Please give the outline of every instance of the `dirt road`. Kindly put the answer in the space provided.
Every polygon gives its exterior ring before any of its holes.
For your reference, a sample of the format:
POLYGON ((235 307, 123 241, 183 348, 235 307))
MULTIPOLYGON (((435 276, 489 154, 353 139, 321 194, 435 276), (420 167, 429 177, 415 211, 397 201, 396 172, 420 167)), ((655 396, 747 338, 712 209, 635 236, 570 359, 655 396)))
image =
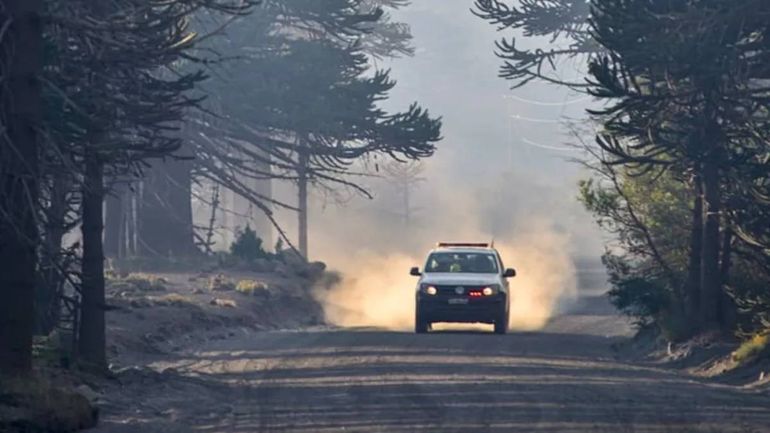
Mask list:
POLYGON ((95 432, 404 432, 600 432, 605 433, 770 432, 770 397, 742 390, 698 381, 670 370, 616 360, 610 345, 628 332, 623 322, 587 301, 579 310, 558 318, 544 331, 500 336, 478 331, 444 331, 425 335, 369 329, 339 330, 318 329, 293 332, 254 333, 214 342, 198 350, 153 364, 158 374, 136 373, 106 406, 103 423, 95 432))

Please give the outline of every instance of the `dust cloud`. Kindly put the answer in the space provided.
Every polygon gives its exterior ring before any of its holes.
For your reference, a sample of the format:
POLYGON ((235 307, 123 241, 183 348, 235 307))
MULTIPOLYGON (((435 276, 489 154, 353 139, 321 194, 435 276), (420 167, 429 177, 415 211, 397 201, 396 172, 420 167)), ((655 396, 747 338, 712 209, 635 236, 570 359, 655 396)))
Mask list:
POLYGON ((500 207, 508 207, 509 201, 488 203, 477 193, 454 186, 431 190, 424 201, 437 211, 425 216, 421 224, 407 228, 380 212, 326 211, 315 222, 324 229, 314 231, 315 255, 341 273, 341 282, 330 288, 318 289, 315 294, 324 307, 327 321, 338 326, 368 326, 399 330, 413 329, 414 323, 414 300, 417 278, 410 276, 408 270, 413 266, 423 267, 426 252, 439 241, 457 241, 474 242, 494 240, 506 266, 517 268, 518 276, 512 280, 511 328, 517 330, 534 330, 542 328, 550 318, 577 296, 576 272, 571 255, 569 232, 555 228, 545 215, 531 216, 509 214, 500 221, 494 221, 500 207))
MULTIPOLYGON (((388 103, 396 110, 418 99, 444 119, 443 140, 436 155, 425 162, 425 170, 408 201, 398 189, 398 179, 353 178, 376 196, 371 201, 342 194, 342 203, 317 188, 312 199, 310 219, 310 254, 312 260, 322 260, 342 274, 342 282, 330 289, 317 289, 317 297, 324 305, 328 321, 341 326, 371 326, 407 330, 413 328, 415 278, 408 275, 410 266, 422 266, 427 252, 439 241, 490 241, 493 237, 507 267, 517 268, 518 276, 511 280, 513 295, 511 324, 514 329, 538 329, 576 297, 576 272, 573 260, 600 256, 603 250, 600 232, 575 198, 577 181, 586 175, 570 160, 578 155, 525 144, 532 142, 561 147, 570 132, 557 123, 564 118, 579 119, 584 117, 584 104, 567 104, 554 108, 553 102, 575 99, 571 93, 535 83, 516 91, 519 99, 510 98, 510 83, 497 77, 501 61, 492 54, 500 33, 468 11, 467 0, 421 0, 393 14, 395 18, 411 26, 418 55, 389 61, 380 66, 391 69, 398 83, 388 103), (408 225, 404 216, 404 201, 412 204, 408 225), (545 119, 545 123, 524 122, 521 118, 545 119), (547 102, 534 105, 527 100, 547 102)), ((276 196, 288 203, 296 201, 296 192, 291 184, 277 187, 276 196)), ((296 216, 290 212, 279 212, 282 225, 290 233, 296 233, 296 216)))
MULTIPOLYGON (((351 258, 341 269, 342 281, 329 290, 317 290, 317 296, 323 306, 328 322, 341 326, 371 326, 399 330, 410 330, 414 324, 414 297, 417 279, 408 275, 410 266, 421 265, 425 257, 412 257, 401 254, 384 254, 364 253, 351 258)), ((566 252, 564 236, 537 228, 507 243, 496 242, 496 246, 508 264, 518 269, 518 276, 511 280, 512 301, 510 323, 513 330, 536 330, 542 328, 554 314, 573 300, 577 294, 574 265, 566 252)))

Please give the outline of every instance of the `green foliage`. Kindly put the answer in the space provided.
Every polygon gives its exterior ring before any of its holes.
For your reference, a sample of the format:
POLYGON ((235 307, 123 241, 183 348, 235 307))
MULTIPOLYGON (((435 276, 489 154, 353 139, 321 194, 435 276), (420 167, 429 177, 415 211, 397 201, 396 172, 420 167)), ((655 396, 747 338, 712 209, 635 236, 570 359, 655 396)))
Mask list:
POLYGON ((235 241, 231 244, 230 251, 231 255, 239 259, 250 262, 260 259, 268 258, 269 254, 265 252, 262 245, 263 241, 251 227, 248 224, 244 229, 238 230, 235 241))
POLYGON ((611 303, 620 311, 634 319, 637 326, 641 328, 652 326, 656 326, 664 337, 670 341, 681 341, 690 335, 692 326, 687 321, 683 313, 683 300, 677 296, 677 291, 669 285, 668 280, 660 277, 660 269, 647 263, 636 263, 632 264, 620 257, 607 253, 602 259, 608 270, 611 287, 608 293, 611 303))
POLYGON ((601 228, 615 235, 616 240, 612 247, 612 251, 605 254, 603 261, 609 272, 611 289, 608 294, 613 305, 625 314, 634 318, 640 327, 655 325, 669 340, 678 341, 690 334, 690 327, 683 313, 684 298, 680 287, 687 271, 688 231, 691 197, 682 184, 668 174, 631 176, 625 171, 604 170, 598 172, 599 177, 581 182, 579 199, 595 217, 601 228))
POLYGON ((618 257, 607 254, 603 260, 609 271, 612 288, 608 293, 612 304, 622 312, 637 319, 640 325, 647 325, 651 323, 665 310, 670 308, 671 302, 670 291, 664 284, 650 276, 646 276, 638 272, 638 268, 635 268, 618 257))
POLYGON ((550 49, 504 40, 498 44, 498 54, 505 62, 500 75, 520 87, 535 79, 582 89, 604 102, 599 109, 588 111, 601 123, 588 165, 598 176, 580 184, 580 198, 602 228, 613 236, 605 260, 613 277, 611 296, 616 306, 643 324, 656 324, 674 337, 688 333, 691 326, 683 317, 685 311, 693 323, 733 327, 734 306, 723 298, 726 290, 741 310, 739 320, 743 333, 770 327, 770 174, 770 91, 762 84, 767 80, 770 2, 753 0, 738 8, 733 0, 686 1, 608 0, 575 1, 563 0, 522 0, 515 5, 503 0, 475 0, 475 13, 501 29, 517 30, 527 37, 546 37, 552 41, 550 49), (582 58, 589 60, 588 80, 565 83, 562 58, 582 58))
MULTIPOLYGON (((735 262, 728 286, 728 292, 738 306, 740 314, 738 332, 742 335, 750 335, 761 329, 770 329, 770 273, 755 261, 740 259, 735 262)), ((744 257, 746 253, 739 249, 737 253, 744 257)))

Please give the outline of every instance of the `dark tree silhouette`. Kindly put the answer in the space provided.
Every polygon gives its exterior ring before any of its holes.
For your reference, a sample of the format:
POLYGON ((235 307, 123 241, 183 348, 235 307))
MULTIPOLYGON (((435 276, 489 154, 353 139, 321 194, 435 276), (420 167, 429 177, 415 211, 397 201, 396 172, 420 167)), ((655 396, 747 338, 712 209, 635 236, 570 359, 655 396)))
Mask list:
MULTIPOLYGON (((228 80, 209 88, 221 98, 219 106, 228 108, 220 113, 233 123, 220 132, 204 131, 197 143, 196 157, 200 162, 199 175, 225 185, 240 195, 254 199, 254 204, 270 214, 266 206, 270 198, 255 196, 234 173, 247 178, 271 178, 297 182, 298 204, 274 203, 297 211, 299 220, 299 251, 307 253, 307 199, 311 185, 324 184, 362 189, 346 177, 351 163, 364 156, 378 153, 412 159, 430 156, 440 136, 440 122, 416 104, 403 113, 388 114, 378 106, 396 84, 386 71, 371 72, 365 41, 385 15, 381 9, 363 6, 359 1, 343 0, 309 5, 300 1, 268 1, 251 17, 229 27, 227 45, 243 53, 242 61, 226 64, 228 80), (251 41, 261 41, 257 47, 251 41)), ((403 40, 399 39, 392 43, 398 47, 403 40)))
POLYGON ((42 0, 10 0, 0 4, 0 77, 0 261, 3 267, 0 273, 0 373, 12 375, 29 373, 31 367, 34 295, 36 283, 38 230, 36 223, 38 188, 38 162, 39 136, 42 114, 40 83, 39 77, 42 69, 42 0))
POLYGON ((515 39, 503 39, 497 43, 497 54, 504 62, 500 72, 502 78, 513 81, 513 88, 524 86, 534 80, 540 80, 548 83, 568 86, 575 89, 583 89, 587 86, 580 76, 574 79, 564 79, 562 73, 566 62, 572 61, 575 67, 582 66, 589 56, 600 49, 590 34, 588 21, 590 10, 588 2, 581 0, 521 0, 517 2, 496 0, 475 0, 473 13, 494 25, 500 30, 511 30, 520 31, 525 38, 542 37, 548 39, 552 48, 521 48, 515 39), (514 7, 510 3, 518 3, 514 7))

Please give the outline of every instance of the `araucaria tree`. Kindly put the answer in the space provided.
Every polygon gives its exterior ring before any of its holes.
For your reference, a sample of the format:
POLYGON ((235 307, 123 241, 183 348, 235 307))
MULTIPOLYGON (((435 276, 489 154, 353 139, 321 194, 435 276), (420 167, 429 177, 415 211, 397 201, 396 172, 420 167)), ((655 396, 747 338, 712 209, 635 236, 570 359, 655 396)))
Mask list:
MULTIPOLYGON (((396 84, 386 71, 372 70, 371 57, 409 53, 408 39, 398 26, 386 22, 387 15, 376 3, 356 0, 339 0, 320 2, 268 0, 254 14, 232 25, 228 28, 227 47, 243 54, 243 59, 226 65, 227 79, 212 86, 221 102, 220 114, 231 121, 224 134, 205 134, 196 143, 196 154, 213 154, 218 156, 201 167, 201 175, 222 182, 238 191, 246 190, 241 181, 228 173, 245 173, 252 177, 267 177, 295 182, 297 187, 297 204, 277 203, 296 211, 299 219, 298 247, 301 254, 308 257, 308 196, 311 185, 344 186, 360 189, 346 176, 352 163, 365 156, 380 154, 405 159, 418 159, 432 155, 440 136, 441 122, 415 103, 401 113, 388 113, 379 106, 396 84), (262 163, 249 169, 247 163, 255 160, 262 163)), ((252 196, 261 207, 267 203, 266 199, 252 196)))
POLYGON ((588 21, 590 10, 588 2, 581 0, 522 0, 517 2, 496 0, 475 0, 473 12, 501 30, 515 30, 521 32, 525 38, 536 37, 547 38, 551 48, 547 49, 542 48, 522 47, 514 38, 501 40, 496 44, 497 54, 504 62, 500 72, 500 77, 513 82, 514 89, 523 86, 533 81, 539 81, 559 85, 565 85, 575 89, 585 89, 586 83, 577 73, 570 77, 565 77, 564 72, 574 71, 583 65, 589 55, 595 53, 599 48, 590 34, 588 21))
POLYGON ((520 29, 526 37, 549 37, 554 49, 521 49, 515 41, 498 43, 498 53, 505 61, 501 75, 519 86, 537 80, 591 92, 603 106, 590 112, 601 127, 595 144, 586 146, 589 156, 585 163, 596 176, 581 185, 581 199, 603 227, 616 235, 617 241, 605 256, 613 287, 609 294, 616 305, 645 324, 656 324, 672 338, 683 338, 706 329, 753 329, 767 322, 770 298, 761 289, 769 281, 767 229, 768 141, 768 71, 767 2, 712 0, 594 0, 589 2, 566 0, 524 0, 515 6, 499 0, 477 0, 476 13, 502 29, 520 29), (575 80, 559 79, 577 72, 565 60, 588 61, 588 76, 575 80))
POLYGON ((594 80, 593 95, 610 100, 610 106, 593 112, 604 121, 604 129, 597 143, 612 157, 611 164, 636 167, 640 170, 667 170, 690 183, 696 193, 691 224, 690 269, 686 284, 688 312, 702 329, 730 325, 730 307, 725 291, 729 276, 733 232, 731 214, 729 195, 736 192, 731 186, 740 172, 757 162, 756 156, 767 156, 767 90, 758 80, 765 72, 763 55, 757 51, 762 45, 765 23, 759 18, 769 7, 758 4, 751 12, 730 2, 720 1, 689 2, 593 1, 592 28, 596 39, 608 52, 591 63, 591 70, 594 80))

